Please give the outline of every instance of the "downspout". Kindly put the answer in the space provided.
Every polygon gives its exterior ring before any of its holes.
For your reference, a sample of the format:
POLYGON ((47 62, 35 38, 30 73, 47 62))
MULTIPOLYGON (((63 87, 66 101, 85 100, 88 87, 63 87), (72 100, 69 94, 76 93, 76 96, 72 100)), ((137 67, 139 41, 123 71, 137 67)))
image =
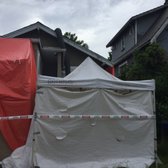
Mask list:
MULTIPOLYGON (((63 65, 62 69, 65 69, 65 75, 68 75, 70 72, 70 61, 68 56, 64 51, 63 53, 63 63, 62 67, 63 65)), ((66 48, 65 45, 63 38, 61 29, 59 28, 58 27, 55 31, 57 36, 58 44, 60 48, 65 49, 66 48)))

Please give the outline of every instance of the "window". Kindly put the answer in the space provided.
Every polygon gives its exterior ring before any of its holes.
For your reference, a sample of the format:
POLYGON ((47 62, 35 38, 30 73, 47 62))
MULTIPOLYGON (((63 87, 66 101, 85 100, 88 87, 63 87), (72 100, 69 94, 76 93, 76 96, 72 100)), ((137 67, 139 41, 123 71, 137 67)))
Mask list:
POLYGON ((133 28, 132 26, 129 30, 129 33, 127 34, 132 35, 133 33, 133 28))
POLYGON ((111 49, 111 50, 115 50, 116 48, 116 44, 113 44, 112 48, 111 49))
POLYGON ((123 36, 121 40, 121 51, 124 51, 125 49, 125 37, 123 36))

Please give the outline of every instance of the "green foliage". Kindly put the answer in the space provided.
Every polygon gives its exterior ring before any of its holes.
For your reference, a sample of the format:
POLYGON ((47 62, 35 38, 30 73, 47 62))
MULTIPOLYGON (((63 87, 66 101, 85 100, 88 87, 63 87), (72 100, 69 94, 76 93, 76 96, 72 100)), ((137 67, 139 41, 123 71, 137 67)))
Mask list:
POLYGON ((142 51, 136 51, 134 55, 134 59, 132 64, 128 67, 127 68, 121 76, 122 79, 129 80, 140 80, 151 79, 155 79, 156 83, 156 108, 159 115, 164 119, 168 119, 168 70, 168 64, 165 52, 158 44, 154 43, 148 46, 142 51))
POLYGON ((110 61, 112 61, 112 52, 108 52, 108 56, 109 55, 107 59, 110 61))
POLYGON ((134 58, 133 63, 127 70, 126 75, 125 73, 127 79, 132 79, 137 80, 144 79, 155 78, 159 76, 157 75, 162 75, 163 71, 163 68, 165 68, 166 62, 165 57, 165 53, 163 49, 159 47, 159 45, 154 43, 145 48, 143 51, 136 51, 134 55, 134 58))
POLYGON ((65 37, 71 40, 72 41, 73 41, 78 44, 82 46, 83 47, 87 48, 88 50, 89 46, 82 40, 78 40, 78 38, 76 34, 74 33, 69 32, 65 32, 64 34, 64 38, 65 37))
MULTIPOLYGON (((158 151, 159 159, 161 160, 162 164, 160 164, 159 163, 158 168, 168 168, 168 149, 167 151, 168 147, 168 143, 167 138, 162 144, 158 144, 158 151)), ((150 165, 150 168, 156 168, 154 163, 151 167, 150 165)))

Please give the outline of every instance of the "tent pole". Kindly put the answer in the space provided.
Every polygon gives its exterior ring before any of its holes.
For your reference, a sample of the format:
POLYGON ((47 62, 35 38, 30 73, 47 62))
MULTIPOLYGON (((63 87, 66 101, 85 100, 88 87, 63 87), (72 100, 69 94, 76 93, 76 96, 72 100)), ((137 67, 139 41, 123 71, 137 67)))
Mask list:
POLYGON ((33 126, 33 128, 32 135, 33 133, 32 138, 32 158, 33 166, 35 166, 34 163, 35 165, 34 151, 36 150, 34 149, 35 143, 35 127, 34 127, 37 117, 37 113, 35 112, 33 119, 32 119, 34 123, 33 126))
POLYGON ((154 147, 155 161, 155 167, 158 168, 158 163, 157 148, 157 133, 156 118, 156 112, 155 97, 155 91, 152 91, 153 99, 153 111, 155 116, 154 123, 154 147))

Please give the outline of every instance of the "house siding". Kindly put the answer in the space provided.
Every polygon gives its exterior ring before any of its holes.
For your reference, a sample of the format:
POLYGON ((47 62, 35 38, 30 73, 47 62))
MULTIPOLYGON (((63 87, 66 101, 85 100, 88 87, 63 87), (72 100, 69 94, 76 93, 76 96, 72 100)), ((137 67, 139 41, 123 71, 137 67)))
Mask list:
POLYGON ((67 49, 66 53, 70 58, 70 66, 71 66, 75 67, 76 65, 76 67, 84 61, 86 57, 86 55, 82 53, 76 49, 75 49, 72 47, 68 45, 66 45, 66 49, 67 49))
MULTIPOLYGON (((76 67, 82 63, 87 57, 89 57, 91 56, 87 54, 82 52, 75 48, 67 44, 65 44, 66 46, 66 53, 68 57, 69 55, 70 59, 70 65, 72 68, 70 69, 74 69, 74 67, 76 67)), ((102 66, 103 63, 100 61, 96 59, 92 58, 99 66, 102 66)))
POLYGON ((157 39, 157 43, 159 43, 162 48, 168 53, 168 25, 159 36, 157 39))
MULTIPOLYGON (((131 27, 130 25, 125 31, 125 33, 121 34, 120 38, 118 40, 115 44, 115 46, 112 53, 113 61, 113 62, 117 62, 118 58, 121 58, 123 54, 124 54, 130 49, 137 43, 141 40, 141 39, 148 31, 151 27, 156 21, 160 15, 162 13, 159 11, 148 15, 144 17, 141 17, 133 22, 131 27), (121 50, 121 40, 124 36, 125 40, 125 49, 123 50, 121 50), (131 34, 129 33, 130 29, 132 29, 132 33, 131 34)), ((120 77, 120 65, 122 65, 126 60, 128 65, 129 64, 132 62, 132 58, 130 57, 115 65, 115 75, 118 77, 120 77)), ((165 42, 162 38, 162 44, 160 44, 164 47, 162 48, 166 48, 166 40, 165 42)), ((162 35, 165 36, 165 35, 166 34, 162 35)), ((160 38, 161 40, 161 37, 160 38)))
MULTIPOLYGON (((33 31, 23 34, 17 37, 22 38, 39 38, 40 36, 41 44, 44 47, 58 47, 57 43, 58 45, 57 39, 42 31, 38 32, 36 31, 37 30, 33 31)), ((76 67, 85 60, 86 57, 90 55, 87 55, 81 52, 73 47, 70 46, 66 44, 66 53, 70 58, 70 66, 75 67, 76 67)), ((43 66, 42 62, 41 65, 42 66, 43 66)))
POLYGON ((58 47, 57 43, 58 45, 57 39, 50 35, 42 31, 39 31, 36 30, 29 32, 21 35, 17 37, 22 38, 37 38, 37 40, 40 36, 41 44, 44 48, 45 47, 58 47))
POLYGON ((135 29, 134 24, 128 28, 125 32, 125 33, 122 34, 118 40, 114 43, 112 51, 112 56, 113 60, 112 61, 114 62, 125 53, 131 48, 135 45, 135 29), (122 48, 121 44, 122 39, 125 41, 125 45, 123 49, 122 48))
POLYGON ((161 13, 161 11, 160 11, 153 13, 149 14, 144 17, 141 17, 133 22, 125 31, 116 41, 113 45, 112 54, 113 60, 111 61, 116 62, 118 58, 119 58, 124 54, 136 44, 137 41, 138 43, 141 39, 149 29, 156 21, 160 15, 161 13), (122 51, 121 46, 121 42, 124 37, 125 41, 125 47, 122 51))
POLYGON ((149 29, 156 21, 160 15, 162 13, 160 12, 155 12, 157 13, 153 13, 144 17, 142 17, 137 20, 137 41, 138 43, 141 39, 149 29))

